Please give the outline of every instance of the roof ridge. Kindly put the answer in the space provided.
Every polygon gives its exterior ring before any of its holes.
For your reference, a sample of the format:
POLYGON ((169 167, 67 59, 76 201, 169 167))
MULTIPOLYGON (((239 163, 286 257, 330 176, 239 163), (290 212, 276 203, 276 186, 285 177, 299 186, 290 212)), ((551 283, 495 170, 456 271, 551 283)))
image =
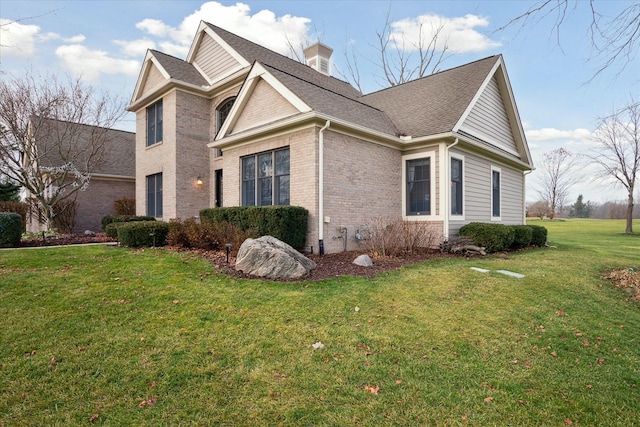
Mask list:
POLYGON ((466 63, 444 70, 424 76, 395 85, 380 89, 379 90, 362 95, 362 97, 365 97, 385 91, 400 87, 423 80, 435 76, 445 73, 449 72, 465 67, 470 66, 483 61, 496 57, 500 57, 502 54, 496 54, 470 62, 466 63))
MULTIPOLYGON (((297 64, 296 66, 300 65, 308 68, 311 70, 315 71, 307 65, 299 61, 273 50, 259 44, 237 34, 223 28, 219 26, 215 25, 203 20, 208 26, 213 27, 212 29, 217 30, 221 30, 226 33, 230 35, 238 38, 242 40, 267 51, 273 54, 275 54, 289 61, 293 64, 297 64)), ((331 75, 325 75, 328 77, 342 83, 346 84, 351 85, 348 81, 343 80, 331 75)))
POLYGON ((72 125, 82 126, 89 127, 106 130, 107 131, 114 131, 123 132, 131 134, 136 134, 132 131, 128 131, 120 129, 116 129, 112 127, 101 126, 78 122, 76 122, 69 120, 65 120, 49 117, 45 117, 36 115, 32 115, 35 117, 42 120, 46 120, 51 121, 65 123, 72 125))
POLYGON ((384 111, 376 107, 370 105, 361 101, 357 98, 353 98, 349 97, 317 84, 309 81, 301 77, 280 69, 278 67, 271 65, 267 63, 262 63, 259 61, 254 61, 264 66, 274 69, 289 76, 305 82, 313 86, 341 97, 357 103, 373 109, 381 112, 386 114, 384 111))

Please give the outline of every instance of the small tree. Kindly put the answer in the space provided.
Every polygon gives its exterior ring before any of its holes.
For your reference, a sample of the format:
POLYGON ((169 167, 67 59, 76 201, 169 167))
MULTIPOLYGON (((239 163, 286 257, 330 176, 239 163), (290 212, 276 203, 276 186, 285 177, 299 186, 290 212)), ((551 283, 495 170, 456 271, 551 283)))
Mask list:
POLYGON ((580 176, 575 169, 576 163, 572 153, 562 148, 560 148, 543 154, 541 167, 542 175, 540 184, 540 188, 538 192, 541 199, 548 201, 549 205, 549 218, 553 219, 557 211, 563 208, 570 187, 580 180, 580 176))
POLYGON ((636 187, 636 182, 640 168, 640 103, 632 101, 625 107, 609 116, 600 119, 600 124, 594 135, 598 148, 588 157, 602 168, 601 177, 612 177, 618 185, 622 185, 627 192, 626 219, 626 233, 633 233, 633 225, 634 194, 636 187))
POLYGON ((592 208, 590 200, 585 204, 583 201, 583 196, 584 195, 580 194, 577 199, 570 212, 569 216, 576 218, 589 218, 591 215, 592 208))
POLYGON ((541 200, 533 203, 528 206, 527 211, 527 216, 533 217, 537 217, 542 219, 549 214, 549 204, 546 200, 541 200))
POLYGON ((35 203, 34 210, 41 212, 45 223, 51 228, 55 214, 64 213, 62 207, 73 205, 62 201, 74 199, 78 192, 87 188, 93 171, 100 165, 107 141, 107 129, 113 126, 124 114, 123 104, 105 94, 97 95, 92 88, 83 84, 80 79, 61 80, 55 75, 40 76, 28 73, 21 77, 0 80, 0 169, 10 179, 24 188, 29 199, 35 203))

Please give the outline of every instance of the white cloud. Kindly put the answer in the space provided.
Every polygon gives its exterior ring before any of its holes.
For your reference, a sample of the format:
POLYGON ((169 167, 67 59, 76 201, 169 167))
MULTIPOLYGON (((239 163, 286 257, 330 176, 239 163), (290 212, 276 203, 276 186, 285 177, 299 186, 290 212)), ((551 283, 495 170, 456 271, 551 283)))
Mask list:
POLYGON ((40 32, 40 27, 33 25, 27 25, 7 19, 0 18, 0 55, 5 55, 23 57, 28 57, 32 56, 35 50, 36 35, 40 32))
POLYGON ((581 128, 570 130, 561 130, 553 128, 544 128, 537 130, 526 130, 525 132, 528 140, 539 141, 559 140, 574 139, 579 139, 586 140, 592 138, 592 132, 587 129, 581 128))
POLYGON ((400 46, 409 51, 418 49, 421 36, 423 46, 427 46, 437 34, 435 49, 441 51, 446 48, 450 51, 456 53, 480 52, 501 46, 499 42, 492 40, 475 29, 478 27, 485 27, 489 25, 489 20, 471 13, 461 17, 450 18, 438 15, 421 15, 415 18, 408 18, 391 23, 390 39, 395 41, 400 46))
POLYGON ((156 45, 155 42, 147 38, 133 40, 132 41, 114 40, 114 43, 122 47, 122 52, 126 55, 132 57, 143 57, 146 53, 147 49, 156 49, 156 45))
POLYGON ((252 15, 250 7, 242 3, 226 6, 216 2, 206 2, 192 14, 184 18, 176 28, 156 19, 146 19, 138 23, 136 27, 152 36, 163 39, 158 43, 165 53, 185 58, 201 19, 225 29, 282 54, 287 54, 289 50, 288 39, 294 47, 303 44, 308 38, 308 25, 311 21, 307 18, 288 15, 278 17, 270 10, 261 10, 252 15))
POLYGON ((81 75, 88 80, 96 80, 102 74, 123 74, 131 76, 137 76, 140 66, 139 61, 113 58, 109 56, 107 52, 96 50, 91 50, 84 46, 75 44, 77 45, 64 45, 57 48, 55 53, 63 62, 64 66, 76 75, 81 75))

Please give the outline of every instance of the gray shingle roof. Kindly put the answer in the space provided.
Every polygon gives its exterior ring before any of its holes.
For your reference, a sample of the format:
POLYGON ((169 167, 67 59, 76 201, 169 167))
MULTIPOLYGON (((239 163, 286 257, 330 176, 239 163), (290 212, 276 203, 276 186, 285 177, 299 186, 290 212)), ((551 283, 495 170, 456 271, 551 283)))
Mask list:
POLYGON ((241 37, 209 23, 205 23, 238 53, 246 59, 249 63, 259 62, 273 67, 295 76, 312 84, 349 98, 355 99, 362 95, 359 91, 354 88, 348 83, 337 78, 325 75, 314 70, 306 65, 275 52, 241 37))
POLYGON ((455 125, 471 102, 494 65, 499 60, 500 56, 492 56, 487 58, 405 83, 363 96, 359 100, 385 112, 397 127, 401 133, 415 137, 432 135, 452 131, 455 125))
POLYGON ((101 161, 91 173, 95 173, 130 177, 135 175, 135 133, 112 129, 51 119, 40 119, 36 118, 32 120, 41 120, 40 124, 36 126, 37 130, 35 136, 41 166, 48 167, 55 167, 62 166, 66 160, 77 158, 78 163, 86 159, 86 151, 90 149, 90 141, 98 133, 106 133, 104 147, 101 157, 101 161))
POLYGON ((172 78, 198 86, 204 86, 209 85, 207 81, 193 65, 185 61, 158 51, 150 49, 153 55, 160 63, 170 76, 172 78))
POLYGON ((330 90, 278 69, 265 64, 261 64, 274 76, 315 111, 355 124, 363 126, 374 130, 392 135, 396 134, 395 126, 385 113, 371 106, 330 90))

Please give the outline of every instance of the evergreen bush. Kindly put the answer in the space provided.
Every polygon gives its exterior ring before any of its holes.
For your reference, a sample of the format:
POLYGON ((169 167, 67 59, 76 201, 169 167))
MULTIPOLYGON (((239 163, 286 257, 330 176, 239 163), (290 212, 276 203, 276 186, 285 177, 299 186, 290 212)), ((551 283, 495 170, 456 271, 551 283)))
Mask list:
POLYGON ((0 212, 0 247, 16 247, 19 245, 22 233, 22 219, 19 214, 11 212, 0 212))
POLYGON ((515 232, 512 227, 499 224, 472 222, 461 227, 459 232, 460 236, 470 238, 478 246, 484 247, 487 252, 492 252, 503 251, 509 249, 513 243, 515 238, 515 232))
POLYGON ((270 206, 258 207, 252 206, 250 207, 228 207, 204 209, 200 211, 200 219, 203 224, 208 222, 229 223, 243 232, 259 236, 269 235, 278 239, 297 249, 303 248, 305 244, 308 216, 308 211, 304 208, 296 206, 270 206))
POLYGON ((511 249, 519 249, 527 247, 531 245, 533 230, 530 226, 526 225, 514 225, 508 226, 514 230, 514 240, 511 246, 511 249))
POLYGON ((152 246, 163 246, 167 244, 167 236, 169 232, 169 224, 165 222, 155 221, 137 221, 117 224, 117 229, 118 241, 123 245, 131 247, 152 246))
POLYGON ((535 246, 542 247, 546 245, 547 241, 547 230, 545 227, 537 225, 529 225, 532 229, 532 239, 531 244, 535 246))

